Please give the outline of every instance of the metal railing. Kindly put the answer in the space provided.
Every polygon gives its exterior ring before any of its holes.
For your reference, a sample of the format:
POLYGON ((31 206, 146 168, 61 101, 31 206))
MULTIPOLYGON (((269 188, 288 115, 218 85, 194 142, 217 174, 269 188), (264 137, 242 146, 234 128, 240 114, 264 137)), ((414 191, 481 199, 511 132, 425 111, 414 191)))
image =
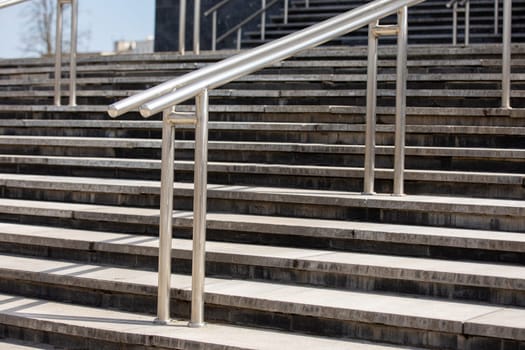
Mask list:
MULTIPOLYGON (((62 67, 62 45, 63 23, 63 17, 64 5, 69 4, 71 5, 71 27, 70 32, 71 36, 70 41, 69 70, 69 106, 76 106, 76 67, 77 45, 78 15, 78 0, 57 0, 56 28, 55 37, 55 59, 54 82, 54 103, 57 107, 61 105, 61 89, 62 67)), ((0 9, 9 6, 18 4, 29 0, 5 0, 0 2, 0 9)))
MULTIPOLYGON (((511 109, 510 99, 511 91, 511 47, 512 25, 512 0, 503 0, 503 13, 502 46, 502 90, 501 107, 505 109, 511 109)), ((470 39, 470 0, 451 0, 446 4, 447 8, 453 7, 453 28, 452 39, 453 45, 457 45, 458 27, 458 12, 460 12, 457 5, 464 6, 465 19, 464 22, 464 45, 468 47, 470 39)), ((499 0, 494 0, 494 34, 497 35, 499 31, 499 0)))
MULTIPOLYGON (((208 110, 208 91, 292 56, 368 25, 370 34, 369 63, 373 65, 377 63, 377 37, 384 35, 398 35, 398 41, 396 117, 395 174, 397 178, 394 192, 399 195, 403 194, 404 152, 405 102, 406 88, 407 8, 425 0, 377 0, 297 32, 171 80, 111 105, 108 110, 110 116, 115 117, 139 107, 142 116, 149 117, 159 112, 163 112, 162 163, 161 176, 159 273, 157 323, 169 323, 169 305, 170 289, 174 164, 174 130, 177 125, 190 123, 196 126, 195 157, 192 291, 192 302, 190 326, 199 327, 204 324, 204 277, 206 220, 208 110), (176 111, 176 105, 195 97, 196 101, 195 113, 181 113, 176 111), (398 26, 380 26, 378 20, 398 12, 398 26)), ((372 178, 365 187, 364 193, 373 193, 374 152, 375 100, 377 86, 375 81, 377 67, 368 66, 369 70, 366 151, 367 157, 366 174, 372 178)))
MULTIPOLYGON (((218 10, 227 4, 231 2, 231 0, 223 0, 203 13, 205 17, 212 15, 212 35, 211 48, 214 52, 218 43, 219 43, 237 31, 236 49, 240 51, 242 43, 242 28, 254 19, 260 16, 260 39, 265 41, 266 35, 266 15, 268 10, 281 0, 271 0, 268 4, 266 0, 261 0, 261 5, 260 9, 256 11, 235 26, 227 30, 225 33, 218 37, 217 36, 218 10)), ((283 8, 284 14, 284 23, 288 23, 288 9, 289 5, 288 0, 284 0, 284 4, 283 8)))
MULTIPOLYGON (((187 6, 187 0, 180 0, 179 9, 179 36, 178 38, 179 52, 181 55, 185 55, 186 47, 185 49, 186 28, 187 6)), ((200 54, 200 30, 201 8, 201 0, 194 0, 194 15, 193 38, 193 53, 197 55, 200 54)))

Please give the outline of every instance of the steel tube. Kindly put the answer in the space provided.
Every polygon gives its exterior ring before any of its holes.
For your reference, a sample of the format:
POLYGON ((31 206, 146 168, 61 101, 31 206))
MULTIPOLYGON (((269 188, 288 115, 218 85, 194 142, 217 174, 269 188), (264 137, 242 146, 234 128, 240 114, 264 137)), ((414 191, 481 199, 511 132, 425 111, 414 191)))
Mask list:
POLYGON ((503 0, 503 42, 502 65, 502 108, 509 109, 511 108, 510 100, 511 88, 511 50, 512 18, 512 0, 503 0))
MULTIPOLYGON (((261 40, 265 40, 265 31, 266 15, 266 11, 263 11, 261 14, 261 22, 260 26, 261 26, 260 32, 260 36, 261 40)), ((261 0, 261 8, 264 9, 265 9, 266 5, 266 0, 261 0)))
POLYGON ((309 8, 309 0, 305 0, 305 7, 308 8, 309 8))
POLYGON ((287 24, 288 22, 288 16, 289 2, 288 0, 284 0, 284 24, 287 24))
POLYGON ((206 89, 196 97, 196 110, 197 122, 195 136, 195 140, 194 201, 193 242, 192 275, 192 292, 191 327, 200 327, 204 326, 204 297, 205 275, 205 253, 206 229, 207 192, 208 128, 208 91, 206 89))
POLYGON ((193 39, 193 53, 197 55, 200 54, 200 31, 201 9, 201 0, 195 0, 194 3, 194 18, 193 39))
POLYGON ((78 16, 78 0, 71 0, 71 18, 70 57, 70 65, 69 88, 69 106, 76 106, 76 94, 77 56, 77 50, 78 16))
POLYGON ((237 51, 240 51, 241 49, 242 33, 242 28, 238 28, 237 33, 237 38, 236 47, 237 51))
POLYGON ((465 9, 464 7, 465 14, 464 18, 465 22, 464 35, 464 45, 467 46, 469 45, 470 29, 470 2, 471 1, 467 0, 465 4, 465 9))
POLYGON ((494 3, 494 34, 497 35, 499 31, 499 0, 495 0, 494 3))
POLYGON ((56 22, 55 45, 55 68, 54 91, 54 103, 57 107, 61 105, 61 79, 62 71, 61 73, 62 51, 62 44, 63 22, 62 18, 63 14, 63 5, 60 0, 57 0, 56 22))
POLYGON ((375 164, 375 142, 376 120, 377 81, 378 39, 375 33, 375 28, 379 22, 374 22, 369 24, 368 37, 368 56, 367 79, 366 112, 365 152, 364 179, 364 183, 363 194, 369 195, 374 194, 375 164))
POLYGON ((214 11, 212 15, 212 51, 216 51, 217 35, 217 11, 214 11))
POLYGON ((18 4, 29 0, 0 0, 0 8, 2 8, 18 4))
POLYGON ((170 301, 171 279, 171 261, 172 239, 173 198, 174 168, 174 153, 175 149, 174 134, 174 127, 170 120, 170 115, 173 109, 169 108, 163 112, 162 146, 161 165, 160 214, 159 230, 158 293, 157 316, 156 323, 165 324, 169 323, 170 319, 170 301))
POLYGON ((408 24, 407 17, 407 7, 404 7, 398 11, 398 21, 399 31, 397 41, 397 70, 396 93, 396 114, 395 137, 394 181, 393 195, 404 195, 404 176, 405 154, 406 109, 406 91, 407 69, 408 24))
POLYGON ((180 0, 179 9, 179 53, 182 55, 186 54, 185 53, 185 47, 186 27, 186 18, 187 6, 186 0, 180 0))
POLYGON ((167 107, 194 97, 204 89, 213 89, 271 64, 285 59, 306 49, 316 46, 357 29, 375 20, 396 12, 401 5, 418 3, 422 0, 377 0, 315 25, 232 57, 164 83, 109 106, 109 114, 114 117, 133 108, 137 103, 144 102, 140 108, 142 115, 148 117, 163 110, 162 106, 167 107), (156 99, 151 98, 164 94, 156 99))
POLYGON ((453 39, 453 45, 457 45, 457 15, 458 7, 457 2, 454 2, 453 7, 453 31, 452 35, 453 39))

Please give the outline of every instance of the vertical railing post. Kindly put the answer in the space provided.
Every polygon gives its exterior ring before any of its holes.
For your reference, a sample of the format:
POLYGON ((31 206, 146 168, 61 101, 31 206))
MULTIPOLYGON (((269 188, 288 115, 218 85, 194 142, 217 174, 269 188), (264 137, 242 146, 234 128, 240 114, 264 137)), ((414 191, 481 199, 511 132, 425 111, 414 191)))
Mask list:
POLYGON ((186 3, 187 5, 186 0, 180 0, 179 15, 179 53, 182 55, 186 54, 185 53, 185 40, 186 34, 185 36, 186 30, 186 7, 187 9, 186 3))
POLYGON ((57 107, 61 105, 61 79, 62 45, 63 21, 63 13, 62 9, 63 5, 61 0, 57 0, 56 24, 55 43, 55 69, 54 92, 54 103, 57 107))
POLYGON ((499 0, 494 0, 494 34, 497 35, 499 31, 499 0))
MULTIPOLYGON (((265 33, 266 15, 266 11, 263 11, 261 14, 261 22, 260 26, 261 26, 260 32, 260 36, 261 40, 265 40, 265 33)), ((266 6, 266 0, 261 0, 261 9, 264 9, 266 6)))
POLYGON ((77 66, 76 62, 77 54, 77 44, 78 22, 78 0, 71 0, 71 20, 70 55, 70 59, 69 96, 69 106, 76 106, 76 76, 77 66))
POLYGON ((457 43, 457 24, 458 18, 457 20, 458 14, 457 16, 458 9, 458 5, 456 0, 453 5, 453 35, 452 33, 453 41, 453 45, 456 45, 457 43))
POLYGON ((217 33, 217 10, 214 10, 212 14, 212 51, 216 51, 217 33))
POLYGON ((189 325, 192 327, 200 327, 204 326, 204 295, 205 273, 205 249, 206 235, 207 187, 208 119, 208 90, 205 90, 196 97, 196 115, 195 150, 194 181, 194 209, 193 232, 192 284, 192 299, 191 320, 189 325))
POLYGON ((510 100, 511 88, 511 81, 510 77, 511 73, 511 45, 512 23, 512 0, 503 0, 503 42, 502 65, 502 108, 509 109, 511 108, 510 100))
POLYGON ((364 185, 363 194, 374 194, 375 162, 375 140, 376 118, 376 106, 377 84, 377 67, 378 53, 377 49, 378 43, 378 39, 374 31, 374 29, 378 22, 369 23, 368 38, 368 56, 367 79, 366 115, 365 153, 364 178, 364 185))
POLYGON ((194 20, 193 41, 193 53, 196 55, 200 54, 200 30, 201 8, 201 0, 195 0, 194 3, 194 20))
POLYGON ((305 7, 308 8, 309 8, 309 0, 305 0, 305 7))
POLYGON ((237 40, 236 47, 237 51, 240 51, 241 49, 242 33, 242 28, 238 28, 237 33, 237 40))
POLYGON ((284 24, 287 24, 288 22, 288 14, 289 6, 289 2, 288 0, 284 0, 284 24))
POLYGON ((173 197, 174 175, 174 153, 175 149, 174 134, 174 126, 170 121, 170 116, 174 109, 168 109, 163 112, 162 146, 161 167, 160 211, 159 234, 158 288, 157 318, 154 323, 167 324, 170 320, 170 301, 171 279, 171 261, 172 239, 173 197))
POLYGON ((406 119, 406 91, 407 69, 407 57, 408 35, 407 7, 406 6, 398 10, 398 32, 397 45, 398 49, 397 54, 397 70, 396 93, 396 114, 395 137, 394 177, 394 182, 393 195, 404 195, 404 189, 405 141, 406 119))
POLYGON ((469 45, 470 29, 470 2, 471 1, 467 0, 466 1, 464 9, 464 22, 465 20, 464 29, 464 45, 467 46, 469 45))

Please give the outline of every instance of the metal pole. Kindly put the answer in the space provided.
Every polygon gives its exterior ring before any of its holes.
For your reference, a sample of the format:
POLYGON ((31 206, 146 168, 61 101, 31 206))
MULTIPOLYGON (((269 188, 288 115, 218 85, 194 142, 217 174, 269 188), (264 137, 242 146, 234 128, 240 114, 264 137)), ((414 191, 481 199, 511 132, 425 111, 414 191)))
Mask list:
POLYGON ((495 0, 494 3, 494 34, 497 35, 499 30, 499 0, 495 0))
POLYGON ((213 11, 212 16, 212 51, 216 51, 217 32, 217 11, 213 11))
POLYGON ((407 18, 407 7, 405 6, 398 11, 398 25, 399 29, 397 43, 398 48, 397 59, 397 71, 396 94, 396 114, 395 137, 394 181, 393 195, 404 195, 405 138, 406 122, 406 91, 407 69, 407 45, 408 40, 407 29, 408 25, 407 18))
MULTIPOLYGON (((263 11, 261 14, 261 22, 260 27, 261 25, 261 30, 260 34, 261 40, 265 40, 265 31, 266 15, 266 11, 263 11)), ((263 10, 266 6, 266 0, 261 0, 261 7, 263 10)))
POLYGON ((367 80, 366 118, 365 151, 364 180, 364 185, 363 194, 374 194, 375 146, 376 112, 377 78, 377 70, 378 50, 377 52, 378 39, 374 32, 374 28, 378 23, 378 21, 369 24, 368 39, 368 57, 367 80))
POLYGON ((287 24, 288 22, 288 14, 289 2, 288 0, 284 0, 284 24, 287 24))
POLYGON ((469 44, 470 28, 470 2, 471 1, 467 0, 465 4, 465 27, 464 32, 465 30, 464 37, 464 42, 465 46, 468 46, 469 44))
POLYGON ((503 0, 503 43, 502 66, 502 108, 509 109, 511 108, 510 102, 511 86, 510 78, 511 72, 511 40, 512 12, 512 0, 503 0))
POLYGON ((76 77, 77 65, 76 61, 77 55, 77 44, 78 22, 78 0, 71 0, 71 20, 70 59, 69 96, 69 106, 76 106, 76 77))
POLYGON ((458 6, 456 1, 453 5, 453 35, 452 33, 453 39, 453 45, 456 45, 457 43, 457 14, 458 6))
POLYGON ((197 55, 200 54, 200 31, 201 1, 199 0, 195 0, 194 3, 194 20, 193 41, 193 53, 197 55))
POLYGON ((56 30, 55 41, 55 70, 54 93, 54 103, 57 107, 61 105, 61 72, 62 50, 62 29, 63 25, 62 16, 62 2, 59 0, 57 0, 56 30))
POLYGON ((305 7, 308 8, 309 8, 309 0, 305 0, 305 7))
POLYGON ((197 120, 195 138, 194 199, 193 245, 192 272, 192 303, 190 327, 201 327, 205 325, 204 320, 204 296, 205 274, 205 253, 206 231, 207 191, 207 158, 208 149, 207 145, 208 141, 208 90, 204 90, 201 94, 196 97, 196 114, 197 120))
POLYGON ((179 52, 182 56, 183 55, 185 54, 185 50, 186 22, 186 0, 180 0, 179 15, 179 52))
POLYGON ((240 51, 241 49, 242 31, 242 28, 239 28, 237 31, 237 44, 236 42, 237 50, 240 51))
POLYGON ((174 149, 175 145, 174 138, 174 126, 169 122, 169 117, 173 110, 173 108, 163 111, 162 150, 161 165, 160 213, 159 232, 158 291, 157 318, 154 323, 167 324, 170 320, 171 261, 172 239, 173 196, 174 170, 174 149))

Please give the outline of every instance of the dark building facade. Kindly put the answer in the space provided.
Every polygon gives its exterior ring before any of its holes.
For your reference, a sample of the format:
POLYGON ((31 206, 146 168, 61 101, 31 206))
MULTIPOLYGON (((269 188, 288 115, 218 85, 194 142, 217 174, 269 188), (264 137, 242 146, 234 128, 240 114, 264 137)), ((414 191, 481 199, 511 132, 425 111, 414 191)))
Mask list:
MULTIPOLYGON (((156 0, 155 39, 155 51, 178 51, 179 10, 180 0, 156 0)), ((218 36, 224 33, 261 8, 261 0, 232 0, 218 11, 218 27, 217 32, 218 36)), ((206 50, 211 49, 212 31, 212 14, 206 17, 202 14, 207 10, 216 4, 221 0, 201 0, 201 49, 206 50)), ((186 25, 186 50, 191 52, 193 44, 194 1, 190 0, 187 2, 186 25)), ((233 34, 217 45, 217 49, 228 48, 235 48, 236 34, 233 34)), ((244 33, 253 30, 259 30, 259 24, 260 20, 256 18, 243 28, 244 33)), ((275 5, 269 11, 267 15, 268 21, 271 14, 279 11, 279 6, 275 5)))

